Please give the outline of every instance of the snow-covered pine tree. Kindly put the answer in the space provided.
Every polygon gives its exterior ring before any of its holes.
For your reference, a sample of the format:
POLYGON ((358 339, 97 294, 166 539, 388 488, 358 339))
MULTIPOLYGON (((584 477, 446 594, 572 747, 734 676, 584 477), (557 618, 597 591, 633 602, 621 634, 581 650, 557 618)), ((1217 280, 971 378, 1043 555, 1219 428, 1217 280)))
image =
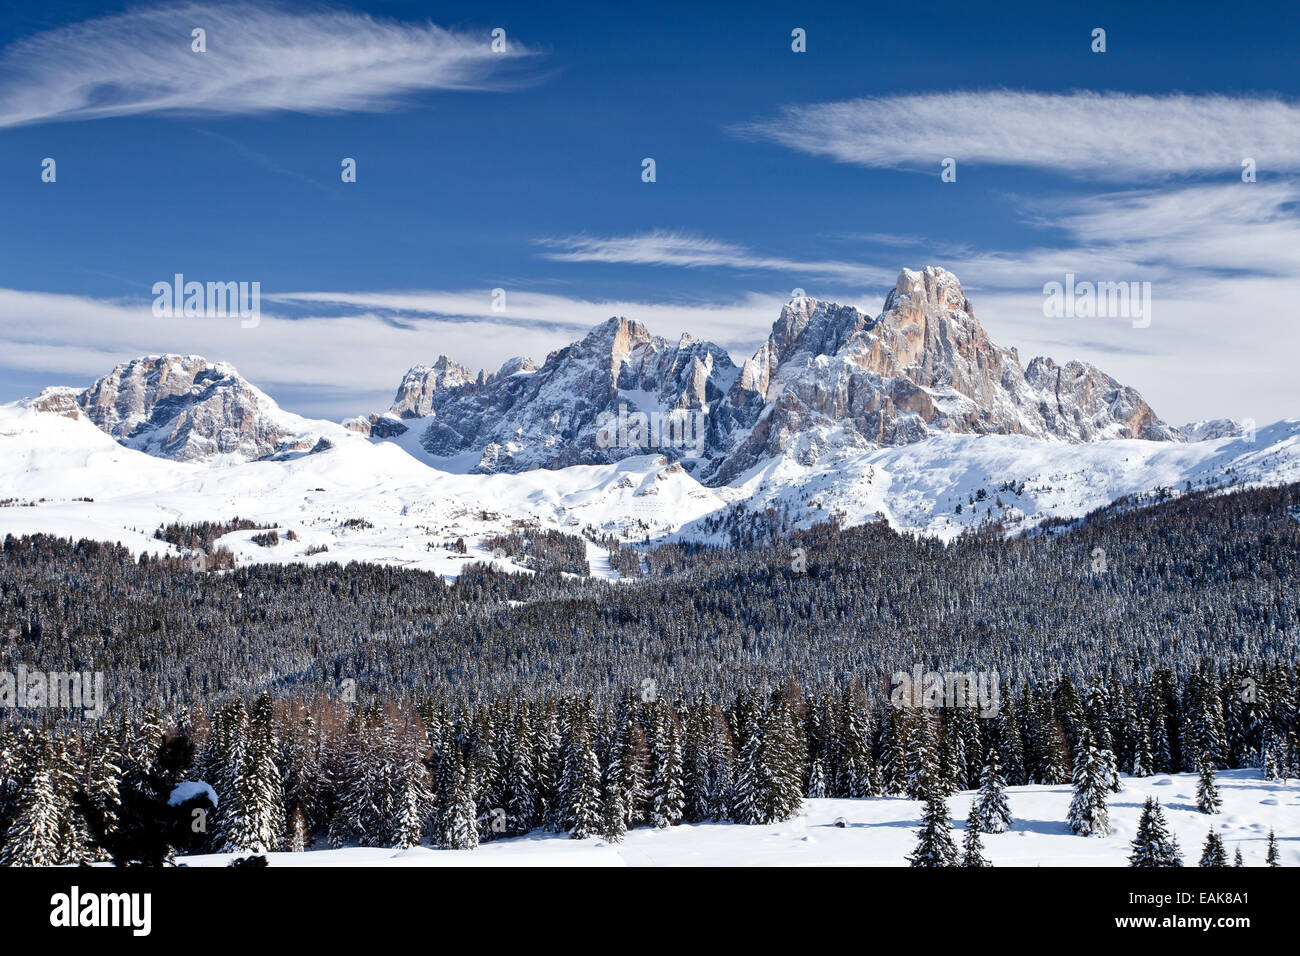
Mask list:
POLYGON ((1112 792, 1120 792, 1123 788, 1116 757, 1112 749, 1102 749, 1098 754, 1102 767, 1104 777, 1107 782, 1108 789, 1112 792))
POLYGON ((826 798, 827 792, 826 779, 821 756, 819 755, 813 758, 810 770, 807 794, 810 798, 826 798))
POLYGON ((929 791, 923 796, 922 822, 916 847, 908 859, 912 867, 931 867, 954 866, 958 864, 958 852, 952 837, 950 820, 945 797, 939 784, 936 780, 931 782, 929 791))
POLYGON ((981 826, 977 811, 977 806, 973 801, 971 809, 966 820, 962 846, 961 867, 986 867, 991 866, 983 856, 983 847, 980 835, 981 826))
POLYGON ((1266 858, 1266 865, 1270 867, 1276 867, 1280 865, 1278 848, 1274 830, 1270 828, 1268 836, 1266 858))
POLYGON ((950 732, 953 738, 958 768, 956 784, 959 790, 975 789, 979 784, 982 769, 986 761, 984 736, 974 710, 968 707, 962 707, 951 712, 950 732))
POLYGON ((1240 846, 1235 849, 1233 867, 1244 867, 1244 861, 1240 846))
POLYGON ((412 712, 405 715, 397 740, 396 769, 395 818, 392 824, 393 845, 399 848, 408 848, 420 845, 424 838, 434 808, 434 797, 430 784, 426 760, 429 744, 424 724, 419 715, 412 712))
POLYGON ((720 707, 716 704, 711 707, 708 721, 707 734, 710 765, 707 796, 708 820, 727 820, 730 813, 734 780, 735 746, 730 727, 720 707))
POLYGON ((660 703, 655 709, 651 747, 651 764, 648 785, 651 823, 656 827, 661 828, 677 825, 681 821, 685 802, 683 792, 681 742, 676 720, 666 704, 660 703))
POLYGON ((1153 773, 1154 759, 1150 743, 1150 734, 1144 722, 1139 719, 1136 740, 1130 770, 1131 777, 1144 777, 1149 776, 1153 773))
POLYGON ((622 843, 627 830, 626 812, 623 804, 622 791, 617 781, 609 778, 608 773, 603 796, 600 833, 603 839, 612 844, 622 843))
MULTIPOLYGON (((299 701, 278 715, 276 738, 280 743, 279 765, 282 769, 282 785, 285 803, 291 822, 296 809, 300 811, 304 846, 310 842, 310 836, 322 823, 321 794, 324 774, 321 762, 321 743, 316 718, 306 706, 299 701)), ((286 842, 293 842, 291 832, 286 842)))
POLYGON ((960 789, 961 766, 963 762, 956 750, 950 726, 943 726, 937 735, 937 779, 942 787, 944 795, 948 796, 960 789))
POLYGON ((264 853, 281 848, 284 824, 283 796, 280 771, 275 764, 276 749, 272 721, 272 699, 264 695, 255 703, 249 726, 249 738, 234 782, 230 808, 225 818, 224 838, 226 852, 243 852, 264 853))
POLYGON ((491 707, 479 713, 473 724, 473 729, 468 746, 467 765, 470 771, 473 791, 476 803, 480 810, 479 835, 480 842, 490 841, 496 835, 492 829, 493 810, 503 809, 506 798, 502 784, 502 769, 498 755, 500 751, 496 715, 491 707))
POLYGON ((752 825, 764 822, 763 795, 765 782, 763 765, 764 753, 761 729, 752 708, 742 714, 739 730, 740 749, 736 759, 736 776, 732 790, 729 818, 740 824, 752 825))
POLYGON ((907 784, 906 755, 908 747, 907 738, 908 722, 906 712, 898 708, 888 709, 888 719, 884 721, 880 754, 880 771, 883 794, 890 795, 905 793, 907 784))
POLYGON ((1198 865, 1203 868, 1214 867, 1224 867, 1228 866, 1226 852, 1221 837, 1211 829, 1207 835, 1202 854, 1198 865))
POLYGON ((1009 695, 1003 702, 994 723, 993 739, 990 743, 990 747, 996 747, 1002 761, 1005 781, 1012 786, 1023 785, 1027 783, 1024 761, 1024 752, 1015 700, 1009 695))
POLYGON ((1106 765, 1093 742, 1090 730, 1085 726, 1080 730, 1077 743, 1073 779, 1073 798, 1068 811, 1068 821, 1072 832, 1084 836, 1105 836, 1110 832, 1107 796, 1111 789, 1110 767, 1106 765))
POLYGON ((59 844, 60 817, 56 794, 55 754, 50 739, 44 734, 38 734, 25 727, 19 739, 20 781, 17 805, 0 849, 0 866, 52 866, 59 863, 61 855, 59 844))
POLYGON ((451 773, 454 780, 450 796, 450 803, 445 818, 446 828, 440 836, 440 845, 445 849, 475 849, 478 845, 477 809, 473 797, 470 777, 458 754, 452 758, 453 766, 451 773))
POLYGON ((1154 798, 1148 797, 1145 802, 1135 837, 1131 844, 1132 851, 1129 857, 1130 867, 1179 867, 1183 865, 1177 842, 1170 832, 1159 804, 1154 798))
MULTIPOLYGON (((628 713, 621 716, 611 749, 608 771, 609 785, 619 790, 619 802, 623 810, 625 829, 633 826, 642 819, 642 811, 646 798, 645 770, 648 757, 647 746, 644 735, 632 715, 628 713)), ((695 759, 708 761, 707 742, 702 752, 695 759)), ((708 814, 707 804, 702 804, 698 812, 708 814)), ((707 769, 704 784, 707 787, 707 769)))
POLYGON ((589 736, 587 707, 585 703, 576 703, 568 723, 571 738, 567 745, 561 786, 557 799, 563 801, 560 820, 573 839, 585 839, 600 833, 602 804, 600 789, 601 770, 589 736))
MULTIPOLYGON (((683 819, 692 822, 699 822, 708 819, 708 809, 707 805, 709 768, 707 732, 708 703, 702 696, 696 705, 683 709, 680 715, 683 725, 682 742, 684 810, 683 819)), ((611 744, 611 763, 615 747, 611 744)), ((616 731, 615 741, 621 733, 616 731)))
POLYGON ((532 740, 528 704, 522 702, 516 715, 512 742, 504 772, 506 824, 508 833, 517 835, 528 832, 540 823, 540 799, 534 763, 535 751, 532 740))
POLYGON ((982 771, 980 789, 972 805, 977 827, 980 831, 990 833, 1003 833, 1011 826, 1012 820, 1005 792, 1005 782, 1000 772, 998 751, 996 747, 991 747, 988 760, 982 771))
POLYGON ((1222 803, 1222 799, 1215 778, 1215 766, 1208 751, 1203 751, 1198 760, 1197 805, 1200 812, 1207 814, 1215 814, 1219 812, 1222 803))
POLYGON ((434 798, 431 814, 431 827, 434 837, 441 846, 447 846, 453 823, 452 818, 456 810, 462 765, 462 757, 455 741, 454 728, 444 723, 440 740, 435 747, 433 788, 434 798))
POLYGON ((83 771, 78 765, 79 756, 74 753, 74 748, 80 749, 78 741, 70 735, 59 734, 54 736, 52 742, 54 758, 52 775, 59 823, 59 864, 71 865, 89 861, 92 855, 90 834, 84 816, 77 811, 75 805, 79 788, 84 788, 83 771))
POLYGON ((864 798, 875 794, 874 771, 867 718, 855 694, 846 690, 841 707, 843 723, 838 737, 839 745, 838 777, 833 791, 837 797, 852 798, 864 798))
MULTIPOLYGON (((249 733, 248 714, 243 700, 238 698, 219 709, 213 716, 211 737, 204 760, 204 777, 218 794, 218 805, 207 821, 212 848, 219 850, 224 846, 229 814, 233 808, 235 782, 242 766, 249 733)), ((124 775, 124 782, 138 789, 138 785, 131 783, 133 776, 124 775)))
POLYGON ((944 792, 944 786, 941 780, 936 741, 930 716, 926 711, 921 710, 911 714, 908 720, 908 740, 905 761, 906 772, 905 793, 910 799, 925 799, 933 791, 944 792))

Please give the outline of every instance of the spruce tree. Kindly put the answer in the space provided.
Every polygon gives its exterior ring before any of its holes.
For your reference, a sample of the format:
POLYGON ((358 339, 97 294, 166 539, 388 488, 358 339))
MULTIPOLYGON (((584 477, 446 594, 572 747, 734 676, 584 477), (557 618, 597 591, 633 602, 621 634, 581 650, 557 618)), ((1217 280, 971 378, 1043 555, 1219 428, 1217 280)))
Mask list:
POLYGON ((602 803, 600 789, 601 774, 599 764, 589 739, 586 706, 576 704, 569 725, 573 737, 566 751, 561 787, 556 799, 561 803, 561 826, 568 831, 573 839, 585 839, 598 834, 601 829, 602 803))
POLYGON ((1244 867, 1244 861, 1240 846, 1235 849, 1233 867, 1244 867))
POLYGON ((1197 806, 1200 812, 1207 814, 1215 814, 1219 812, 1222 802, 1215 778, 1215 766, 1208 752, 1202 752, 1198 761, 1197 806))
POLYGON ((925 710, 914 712, 909 721, 909 736, 905 760, 906 772, 905 792, 910 799, 924 799, 934 790, 944 791, 944 785, 940 777, 937 744, 930 716, 925 710))
POLYGON ((508 832, 514 834, 524 834, 539 824, 541 799, 536 775, 535 752, 530 733, 527 704, 521 704, 520 712, 516 717, 514 736, 504 774, 506 798, 505 805, 508 832))
POLYGON ((1179 867, 1183 865, 1177 842, 1169 831, 1159 802, 1149 796, 1145 802, 1135 838, 1131 844, 1132 851, 1129 857, 1130 867, 1179 867))
POLYGON ((626 812, 623 803, 622 791, 615 781, 607 779, 602 806, 600 834, 605 841, 612 844, 622 843, 627 830, 626 812))
POLYGON ((1227 867, 1226 851, 1221 838, 1218 834, 1211 830, 1207 835, 1202 854, 1198 865, 1203 868, 1212 867, 1227 867))
POLYGON ((918 833, 917 846, 908 858, 912 867, 932 867, 955 866, 958 862, 958 851, 953 841, 949 816, 945 798, 939 783, 935 781, 923 799, 922 825, 918 833))
POLYGON ((280 772, 274 763, 276 750, 272 725, 272 702, 269 696, 264 696, 256 703, 249 726, 249 739, 234 780, 228 816, 224 818, 225 851, 264 853, 281 848, 284 823, 283 796, 280 772))
POLYGON ((44 734, 37 734, 27 729, 21 742, 22 754, 22 784, 16 810, 5 835, 0 856, 0 866, 53 866, 60 862, 60 815, 55 792, 55 757, 50 739, 44 734))
POLYGON ((994 746, 990 751, 988 761, 982 771, 980 789, 972 805, 977 828, 983 832, 992 833, 1003 833, 1013 824, 1005 792, 1005 783, 1000 773, 998 751, 994 746))
POLYGON ((473 797, 471 777, 458 755, 454 758, 453 781, 450 794, 450 804, 444 819, 444 828, 439 841, 442 848, 456 850, 476 848, 479 844, 476 804, 473 797))
POLYGON ((1280 865, 1278 848, 1275 835, 1274 830, 1270 828, 1268 837, 1266 859, 1266 865, 1270 867, 1276 867, 1280 865))
POLYGON ((991 865, 984 858, 982 854, 983 848, 980 836, 980 821, 978 817, 977 805, 973 802, 965 824, 961 863, 962 867, 987 867, 991 865))
POLYGON ((866 716, 856 698, 851 692, 846 691, 842 708, 843 725, 839 738, 840 751, 839 756, 838 779, 834 789, 836 796, 850 798, 861 798, 875 795, 876 791, 866 716))
POLYGON ((663 828, 675 825, 681 821, 685 802, 683 791, 681 742, 675 719, 665 704, 659 704, 655 711, 650 778, 648 784, 651 821, 655 827, 663 828))
POLYGON ((1090 731, 1085 727, 1080 731, 1077 743, 1073 779, 1073 798, 1069 808, 1068 821, 1072 832, 1084 836, 1105 836, 1110 832, 1107 796, 1111 785, 1110 768, 1103 760, 1093 743, 1090 731))

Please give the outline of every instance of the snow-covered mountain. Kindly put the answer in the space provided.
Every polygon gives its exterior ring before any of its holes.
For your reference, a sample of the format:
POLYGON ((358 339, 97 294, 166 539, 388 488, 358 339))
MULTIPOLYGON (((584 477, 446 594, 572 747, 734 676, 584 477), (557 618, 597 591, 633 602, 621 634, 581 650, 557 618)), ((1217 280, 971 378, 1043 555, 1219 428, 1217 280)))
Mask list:
POLYGON ((177 461, 202 461, 225 455, 245 460, 311 450, 332 427, 325 423, 317 423, 283 411, 270 397, 246 381, 227 363, 210 363, 199 356, 145 356, 120 365, 78 394, 64 387, 45 391, 34 402, 35 407, 49 407, 66 414, 81 413, 102 430, 130 448, 177 461))
POLYGON ((678 460, 709 485, 723 485, 767 459, 790 453, 809 466, 827 454, 917 442, 940 433, 1017 434, 1078 443, 1119 437, 1184 442, 1184 434, 1161 421, 1137 392, 1081 361, 1062 366, 1038 357, 1023 369, 1015 350, 998 347, 987 336, 955 275, 933 266, 921 271, 903 270, 876 319, 853 307, 809 298, 794 300, 782 310, 766 343, 738 369, 721 347, 686 336, 674 343, 650 334, 641 323, 614 317, 578 342, 552 353, 541 366, 514 358, 496 373, 475 373, 443 356, 433 366, 416 366, 405 377, 389 412, 347 423, 362 433, 389 439, 415 429, 419 448, 434 460, 474 458, 472 469, 487 474, 610 462, 656 450, 678 460))
POLYGON ((125 542, 140 551, 173 551, 152 536, 160 524, 245 518, 296 533, 273 546, 256 545, 249 530, 222 539, 241 561, 368 560, 456 573, 485 536, 526 525, 588 534, 592 568, 607 574, 610 561, 596 539, 725 541, 742 514, 772 510, 798 527, 833 518, 852 525, 882 514, 895 526, 949 538, 978 525, 1023 532, 1050 518, 1072 518, 1127 496, 1300 480, 1300 419, 1262 427, 1223 420, 1171 428, 1134 392, 1090 365, 1035 359, 1022 369, 1016 352, 991 343, 954 275, 932 268, 903 272, 875 320, 852 307, 805 298, 784 307, 767 342, 739 368, 720 347, 685 336, 673 341, 651 335, 641 323, 615 317, 538 364, 513 358, 495 373, 474 372, 444 357, 407 373, 388 412, 337 424, 292 416, 227 365, 195 357, 155 356, 124 363, 86 389, 56 388, 0 409, 0 533, 47 532, 125 542))
POLYGON ((550 354, 540 367, 526 358, 512 358, 495 373, 473 373, 442 355, 433 366, 416 366, 407 373, 387 414, 348 422, 348 426, 376 437, 395 437, 409 429, 417 430, 418 446, 432 459, 450 459, 469 454, 477 460, 473 470, 486 473, 607 463, 661 449, 675 459, 702 452, 708 411, 722 399, 735 376, 737 368, 723 348, 685 335, 675 342, 651 335, 642 323, 617 316, 596 327, 584 338, 550 354), (619 415, 646 414, 646 434, 628 439, 618 429, 619 415), (684 441, 663 440, 666 428, 654 428, 661 420, 675 422, 684 441))

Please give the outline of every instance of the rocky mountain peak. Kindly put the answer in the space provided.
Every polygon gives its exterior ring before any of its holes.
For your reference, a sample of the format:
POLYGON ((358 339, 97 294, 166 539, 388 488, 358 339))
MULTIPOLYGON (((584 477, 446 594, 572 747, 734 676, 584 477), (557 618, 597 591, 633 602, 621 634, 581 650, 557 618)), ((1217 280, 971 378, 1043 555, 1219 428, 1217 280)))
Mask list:
POLYGON ((954 274, 940 267, 928 266, 921 270, 902 269, 895 286, 886 296, 882 316, 905 316, 909 314, 923 314, 927 312, 961 312, 973 316, 973 311, 959 280, 954 274))
POLYGON ((203 460, 224 454, 250 460, 287 450, 295 438, 290 420, 269 397, 242 378, 234 367, 226 363, 211 363, 200 356, 160 355, 141 357, 119 365, 76 397, 78 406, 95 425, 129 447, 176 460, 203 460))

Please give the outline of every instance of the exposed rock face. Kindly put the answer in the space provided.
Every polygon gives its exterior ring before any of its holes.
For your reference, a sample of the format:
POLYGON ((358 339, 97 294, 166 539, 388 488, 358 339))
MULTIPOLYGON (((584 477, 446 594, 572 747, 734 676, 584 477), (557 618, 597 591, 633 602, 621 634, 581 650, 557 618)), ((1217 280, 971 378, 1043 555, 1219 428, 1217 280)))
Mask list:
MULTIPOLYGON (((444 357, 406 373, 388 412, 348 420, 344 426, 378 441, 412 432, 428 455, 476 463, 473 471, 490 472, 604 463, 658 452, 709 484, 725 484, 778 455, 810 466, 826 455, 911 443, 940 432, 1021 434, 1044 440, 1085 442, 1116 437, 1185 442, 1187 434, 1162 422, 1138 394, 1087 363, 1035 358, 1023 369, 1016 352, 991 342, 956 277, 941 268, 902 271, 876 319, 852 306, 804 298, 784 306, 765 344, 738 369, 722 347, 684 335, 675 342, 651 335, 640 322, 611 317, 580 340, 552 353, 540 367, 525 358, 509 359, 496 373, 475 372, 444 357)), ((96 425, 130 447, 183 461, 229 454, 250 459, 323 448, 305 420, 283 413, 270 398, 239 377, 232 367, 195 357, 163 356, 138 359, 120 366, 82 393, 51 389, 31 401, 59 414, 85 413, 96 425)))
POLYGON ((1025 373, 1026 380, 1039 396, 1038 410, 1050 432, 1073 441, 1089 441, 1108 438, 1137 438, 1162 441, 1185 441, 1186 437, 1182 431, 1159 420, 1137 391, 1121 384, 1091 364, 1074 361, 1058 367, 1050 358, 1038 357, 1031 361, 1025 373))
MULTIPOLYGON (((419 441, 432 456, 450 456, 472 451, 482 452, 477 470, 486 472, 609 462, 635 454, 645 454, 660 447, 656 437, 634 434, 624 442, 616 430, 619 413, 696 414, 706 423, 710 405, 721 400, 735 373, 735 365, 721 347, 684 336, 675 344, 649 334, 642 323, 613 317, 581 340, 550 354, 540 368, 525 359, 511 359, 496 373, 475 378, 457 371, 456 383, 417 390, 428 399, 428 422, 419 441), (612 432, 597 434, 612 424, 612 432)), ((405 387, 415 374, 427 382, 429 375, 412 370, 398 396, 404 407, 424 407, 404 400, 418 389, 405 387)), ((447 362, 446 373, 457 367, 447 362)))
POLYGON ((720 347, 684 336, 675 345, 650 334, 640 322, 611 318, 580 341, 551 354, 540 368, 516 358, 496 373, 473 373, 445 358, 407 373, 389 415, 348 424, 376 437, 398 419, 423 418, 420 444, 433 456, 478 455, 477 471, 510 471, 612 461, 658 448, 709 483, 724 484, 773 456, 790 455, 803 464, 814 464, 823 454, 914 442, 936 432, 1011 433, 1076 442, 1132 437, 1180 442, 1186 436, 1158 419, 1138 393, 1083 362, 1060 366, 1043 357, 1023 369, 1016 352, 990 341, 955 275, 931 266, 921 271, 903 270, 877 318, 849 306, 805 298, 785 306, 766 343, 738 369, 720 347), (687 416, 700 439, 685 446, 664 439, 652 419, 648 433, 620 417, 613 432, 608 422, 621 412, 687 416))
POLYGON ((1090 365, 1074 362, 1060 369, 1049 359, 1036 359, 1023 371, 1015 350, 997 347, 983 330, 956 276, 932 266, 922 271, 903 270, 876 320, 852 308, 805 298, 785 306, 767 343, 744 366, 719 415, 731 437, 725 452, 704 475, 722 483, 796 444, 800 460, 815 459, 825 447, 876 444, 896 445, 921 440, 933 431, 968 433, 1015 433, 1074 441, 1127 437, 1182 441, 1182 434, 1159 420, 1137 392, 1123 386, 1090 365))
POLYGON ((347 419, 342 422, 343 427, 367 437, 378 438, 391 438, 396 437, 408 431, 408 427, 400 421, 390 415, 372 414, 368 416, 347 419))
POLYGON ((76 419, 83 416, 78 400, 80 393, 74 388, 58 386, 45 388, 37 397, 24 401, 25 406, 37 411, 61 415, 65 417, 76 419))
POLYGON ((415 366, 408 371, 399 387, 389 414, 401 418, 417 418, 429 415, 433 409, 435 393, 475 382, 476 378, 470 370, 451 361, 447 356, 443 355, 431 366, 415 366))
POLYGON ((284 427, 284 415, 270 398, 241 378, 233 367, 224 363, 212 364, 197 356, 164 355, 139 358, 119 366, 79 395, 76 402, 94 424, 127 446, 155 455, 182 461, 207 459, 220 455, 231 455, 250 460, 296 449, 296 438, 284 427))

